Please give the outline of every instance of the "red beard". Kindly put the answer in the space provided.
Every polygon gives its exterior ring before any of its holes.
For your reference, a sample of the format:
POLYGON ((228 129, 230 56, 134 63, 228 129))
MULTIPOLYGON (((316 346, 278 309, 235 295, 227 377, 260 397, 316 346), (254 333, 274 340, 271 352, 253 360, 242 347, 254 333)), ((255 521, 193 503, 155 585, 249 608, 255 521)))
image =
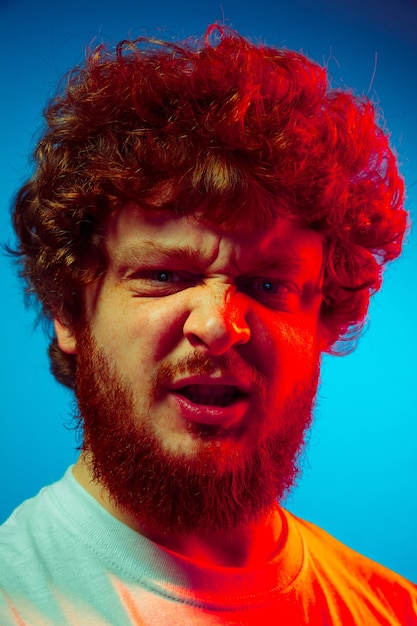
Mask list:
MULTIPOLYGON (((298 473, 298 458, 304 442, 305 433, 311 422, 313 405, 318 383, 318 363, 310 379, 296 388, 282 415, 274 416, 280 426, 278 431, 258 440, 252 450, 225 456, 215 440, 221 437, 221 433, 205 432, 203 428, 191 427, 199 446, 198 452, 191 457, 166 451, 154 431, 147 411, 140 415, 135 414, 132 390, 126 385, 107 357, 97 348, 88 331, 84 331, 78 339, 76 392, 84 433, 82 449, 90 453, 94 480, 105 487, 115 505, 133 517, 141 527, 172 533, 229 530, 254 522, 271 509, 275 502, 280 500, 294 483, 298 473)), ((214 363, 197 355, 187 358, 187 371, 191 373, 211 373, 214 363)), ((159 386, 181 367, 180 362, 169 366, 162 364, 154 380, 153 397, 157 395, 159 386)), ((216 357, 216 368, 220 364, 226 372, 229 359, 216 357)), ((264 416, 253 415, 253 419, 264 424, 264 416)), ((267 393, 266 385, 260 383, 260 395, 267 393)))

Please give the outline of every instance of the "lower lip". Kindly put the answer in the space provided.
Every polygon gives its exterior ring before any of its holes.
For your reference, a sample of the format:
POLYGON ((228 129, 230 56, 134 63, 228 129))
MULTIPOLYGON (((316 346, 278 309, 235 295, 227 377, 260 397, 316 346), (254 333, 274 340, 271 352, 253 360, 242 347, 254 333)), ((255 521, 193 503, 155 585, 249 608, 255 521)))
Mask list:
POLYGON ((194 403, 186 397, 173 392, 170 395, 174 400, 180 412, 185 419, 196 423, 214 425, 220 425, 226 427, 231 426, 241 421, 244 417, 248 410, 249 398, 244 396, 234 401, 229 405, 224 407, 213 405, 202 405, 194 403))

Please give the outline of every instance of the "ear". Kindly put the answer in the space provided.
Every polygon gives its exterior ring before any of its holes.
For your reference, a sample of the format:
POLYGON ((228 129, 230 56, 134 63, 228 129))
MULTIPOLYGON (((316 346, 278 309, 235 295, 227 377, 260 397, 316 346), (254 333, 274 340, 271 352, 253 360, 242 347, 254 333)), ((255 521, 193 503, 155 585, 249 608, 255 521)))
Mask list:
POLYGON ((338 341, 339 337, 338 333, 337 333, 329 328, 321 321, 319 325, 319 344, 320 352, 324 353, 329 352, 331 347, 338 341))
POLYGON ((70 354, 75 354, 77 350, 76 340, 72 329, 63 323, 56 317, 54 320, 54 327, 58 343, 59 348, 65 353, 70 354))

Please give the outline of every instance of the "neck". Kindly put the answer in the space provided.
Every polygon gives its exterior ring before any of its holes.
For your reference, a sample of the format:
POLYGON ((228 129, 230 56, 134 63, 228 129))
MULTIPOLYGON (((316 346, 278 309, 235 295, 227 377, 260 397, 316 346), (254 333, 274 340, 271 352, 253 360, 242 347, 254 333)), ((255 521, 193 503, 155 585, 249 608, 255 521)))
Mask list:
POLYGON ((140 525, 134 517, 116 507, 105 488, 93 480, 88 462, 81 456, 74 467, 73 474, 77 481, 109 512, 120 521, 149 539, 170 550, 195 561, 199 561, 208 565, 226 567, 254 567, 266 563, 278 550, 282 533, 282 520, 278 506, 274 505, 268 512, 255 522, 235 529, 224 531, 207 531, 203 533, 182 535, 167 533, 158 529, 146 528, 140 525))

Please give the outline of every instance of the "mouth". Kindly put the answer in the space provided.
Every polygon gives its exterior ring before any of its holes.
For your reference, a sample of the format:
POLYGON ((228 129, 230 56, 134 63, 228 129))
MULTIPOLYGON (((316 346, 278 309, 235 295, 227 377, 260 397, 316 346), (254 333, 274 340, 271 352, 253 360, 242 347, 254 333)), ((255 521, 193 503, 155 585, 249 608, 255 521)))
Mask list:
POLYGON ((231 381, 218 382, 213 380, 209 382, 198 380, 193 381, 184 381, 185 384, 176 384, 171 390, 171 396, 184 419, 188 422, 210 425, 216 424, 225 428, 241 422, 248 411, 250 403, 250 392, 245 391, 231 381))
POLYGON ((236 387, 231 385, 219 385, 197 384, 189 384, 176 390, 177 393, 196 405, 223 407, 227 407, 229 406, 239 399, 243 398, 244 394, 236 387))

